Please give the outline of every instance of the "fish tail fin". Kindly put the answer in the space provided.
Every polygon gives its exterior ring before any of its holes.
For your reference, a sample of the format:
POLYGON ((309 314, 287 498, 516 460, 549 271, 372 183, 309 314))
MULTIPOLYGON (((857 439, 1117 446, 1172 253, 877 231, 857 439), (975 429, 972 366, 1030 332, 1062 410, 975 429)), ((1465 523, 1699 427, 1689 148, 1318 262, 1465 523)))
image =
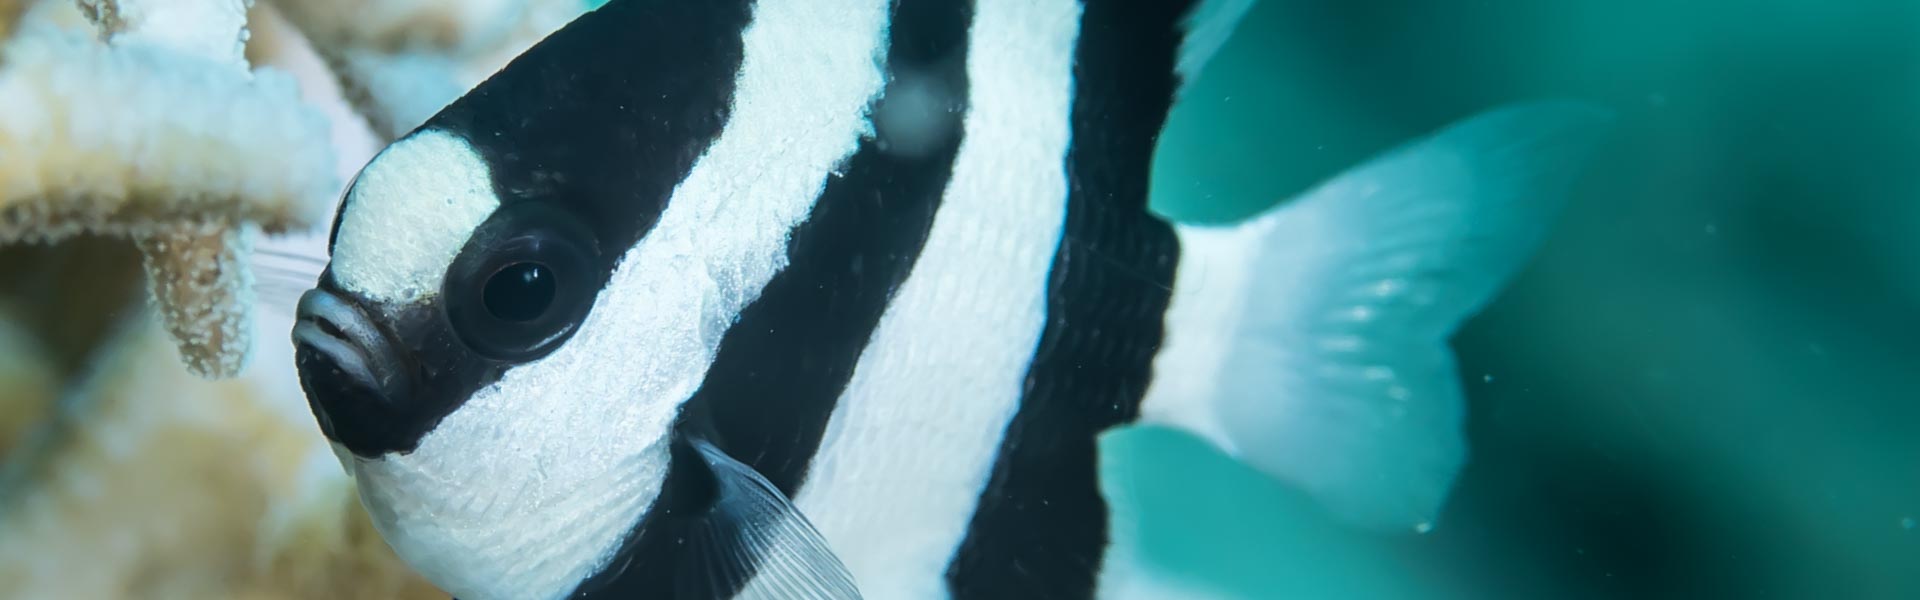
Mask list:
POLYGON ((1142 408, 1145 421, 1179 427, 1201 435, 1232 456, 1314 496, 1339 518, 1368 528, 1426 530, 1435 519, 1465 458, 1463 393, 1448 340, 1458 326, 1490 300, 1534 253, 1612 117, 1603 109, 1575 102, 1543 101, 1502 107, 1465 119, 1338 175, 1296 199, 1229 226, 1177 225, 1183 251, 1154 383, 1142 408))

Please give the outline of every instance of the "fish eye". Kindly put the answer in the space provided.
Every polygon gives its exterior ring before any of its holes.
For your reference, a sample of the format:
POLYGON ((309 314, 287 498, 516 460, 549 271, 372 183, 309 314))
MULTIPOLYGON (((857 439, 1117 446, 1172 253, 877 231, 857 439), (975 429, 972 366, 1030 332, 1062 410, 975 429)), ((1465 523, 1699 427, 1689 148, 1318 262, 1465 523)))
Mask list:
POLYGON ((556 286, 551 269, 542 263, 528 261, 512 263, 495 272, 486 282, 483 292, 483 301, 486 309, 495 317, 506 321, 519 322, 533 321, 551 307, 556 293, 556 286))
POLYGON ((449 269, 442 292, 445 314, 455 334, 472 350, 485 357, 505 361, 525 361, 543 356, 571 336, 585 317, 602 283, 597 246, 593 235, 580 221, 544 203, 522 202, 503 207, 478 228, 449 269))

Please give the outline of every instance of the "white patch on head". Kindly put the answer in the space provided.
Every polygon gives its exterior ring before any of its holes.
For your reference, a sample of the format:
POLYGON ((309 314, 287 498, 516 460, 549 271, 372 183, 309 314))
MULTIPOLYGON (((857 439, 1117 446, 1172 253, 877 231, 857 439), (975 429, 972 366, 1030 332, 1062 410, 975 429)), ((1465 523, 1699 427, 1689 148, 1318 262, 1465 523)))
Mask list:
POLYGON ((1078 32, 1079 3, 1071 0, 980 0, 967 57, 972 101, 951 181, 920 258, 885 313, 835 410, 806 484, 796 500, 857 579, 864 595, 873 598, 946 598, 945 570, 964 536, 994 463, 1005 428, 1017 410, 1027 369, 1044 327, 1048 274, 1064 221, 1068 188, 1064 168, 1070 133, 1072 57, 1078 32))
POLYGON ((438 294, 446 271, 473 232, 500 204, 494 193, 487 163, 465 140, 447 132, 429 129, 398 141, 382 151, 362 171, 346 199, 331 262, 333 276, 342 289, 377 302, 403 305, 419 302, 438 294))
POLYGON ((666 441, 680 405, 700 386, 724 331, 786 262, 787 233, 806 217, 831 171, 855 150, 868 125, 864 114, 883 83, 879 63, 887 6, 885 0, 760 0, 746 35, 731 120, 679 187, 656 225, 622 260, 578 333, 547 358, 513 368, 436 426, 413 453, 354 461, 365 499, 382 534, 404 559, 443 589, 465 600, 559 598, 602 567, 658 495, 669 462, 666 441))

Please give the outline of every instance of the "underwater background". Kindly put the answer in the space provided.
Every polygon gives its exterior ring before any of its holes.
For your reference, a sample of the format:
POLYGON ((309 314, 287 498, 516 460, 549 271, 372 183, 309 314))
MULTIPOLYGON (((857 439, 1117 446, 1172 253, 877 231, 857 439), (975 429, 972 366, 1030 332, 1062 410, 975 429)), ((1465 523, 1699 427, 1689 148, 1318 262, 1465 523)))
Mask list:
MULTIPOLYGON (((1261 0, 1173 112, 1156 164, 1154 202, 1168 214, 1201 221, 1235 218, 1284 200, 1379 151, 1496 104, 1537 97, 1587 99, 1613 107, 1617 126, 1532 264, 1453 340, 1468 398, 1470 460, 1432 531, 1385 537, 1344 528, 1305 495, 1269 481, 1182 433, 1144 428, 1115 432, 1105 439, 1104 479, 1115 503, 1139 515, 1147 559, 1223 592, 1247 598, 1920 598, 1920 249, 1920 2, 1859 0, 1474 0, 1261 0)), ((0 304, 21 306, 58 376, 76 378, 95 367, 88 351, 112 326, 71 315, 115 314, 139 279, 138 257, 125 246, 82 238, 59 250, 33 245, 0 247, 0 304)), ((0 470, 0 501, 19 479, 0 470)), ((0 355, 0 375, 22 365, 0 355)))
POLYGON ((1910 1, 1696 0, 1265 1, 1260 2, 1171 118, 1155 170, 1155 202, 1166 212, 1197 220, 1237 217, 1298 193, 1374 152, 1501 101, 1540 96, 1592 99, 1613 107, 1618 125, 1531 267, 1454 339, 1469 405, 1469 461, 1438 524, 1426 535, 1368 536, 1342 529, 1301 494, 1273 485, 1182 434, 1134 429, 1107 438, 1109 485, 1145 513, 1146 552, 1172 569, 1205 574, 1225 589, 1261 598, 1920 598, 1920 234, 1920 3, 1910 1))

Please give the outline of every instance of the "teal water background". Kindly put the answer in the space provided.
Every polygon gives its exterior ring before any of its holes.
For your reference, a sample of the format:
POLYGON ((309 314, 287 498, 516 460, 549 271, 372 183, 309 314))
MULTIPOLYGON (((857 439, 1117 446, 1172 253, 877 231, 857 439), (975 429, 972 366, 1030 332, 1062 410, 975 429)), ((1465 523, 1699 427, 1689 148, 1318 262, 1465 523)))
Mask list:
POLYGON ((1920 598, 1920 245, 1920 2, 1793 0, 1485 0, 1468 2, 1263 0, 1173 114, 1155 171, 1155 204, 1168 213, 1199 221, 1239 217, 1286 198, 1400 141, 1498 103, 1540 97, 1585 98, 1616 109, 1619 124, 1533 264, 1454 340, 1469 401, 1471 459, 1437 528, 1427 535, 1372 536, 1341 528, 1302 495, 1270 483, 1182 434, 1156 430, 1121 431, 1104 441, 1114 496, 1144 511, 1143 537, 1155 562, 1254 598, 1920 598))

